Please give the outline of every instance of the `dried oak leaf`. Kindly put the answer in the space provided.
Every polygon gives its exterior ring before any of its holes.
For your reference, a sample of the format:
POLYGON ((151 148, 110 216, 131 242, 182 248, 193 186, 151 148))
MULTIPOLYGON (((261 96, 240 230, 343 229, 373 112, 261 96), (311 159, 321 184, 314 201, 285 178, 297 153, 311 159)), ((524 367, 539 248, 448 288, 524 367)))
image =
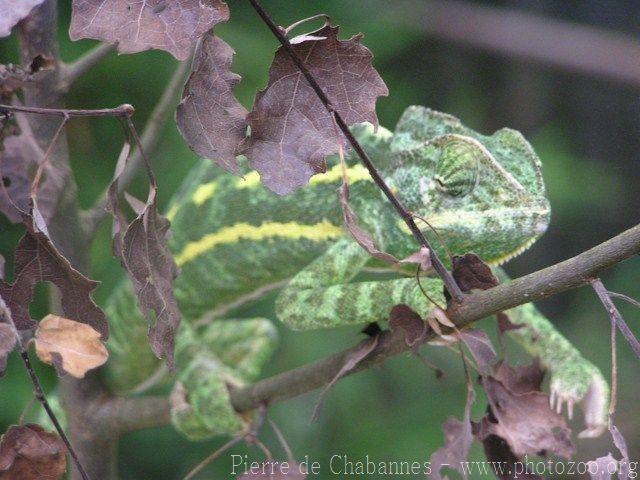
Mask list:
POLYGON ((461 341, 463 341, 473 356, 481 373, 485 373, 489 371, 497 356, 490 339, 486 333, 479 329, 465 329, 467 330, 458 331, 457 334, 461 341))
POLYGON ((36 353, 43 362, 54 365, 60 376, 67 373, 77 378, 83 378, 86 372, 104 364, 108 358, 108 352, 100 337, 99 332, 87 325, 55 315, 49 314, 39 324, 35 334, 35 343, 36 353))
POLYGON ((302 468, 297 462, 291 461, 280 462, 280 461, 267 460, 255 468, 251 468, 246 472, 237 477, 237 480, 305 480, 307 475, 302 472, 302 468))
POLYGON ((106 340, 108 336, 108 326, 104 313, 94 302, 91 297, 91 293, 99 283, 89 279, 73 268, 69 262, 56 248, 46 233, 34 225, 41 217, 35 209, 33 218, 28 218, 24 223, 27 231, 20 241, 14 253, 14 274, 15 280, 12 285, 0 279, 0 295, 5 301, 11 312, 17 330, 28 330, 36 326, 36 322, 30 317, 29 308, 36 284, 40 282, 51 282, 61 291, 61 304, 65 316, 81 323, 89 325, 100 333, 102 339, 106 340))
POLYGON ((376 335, 377 336, 370 337, 363 341, 348 353, 344 359, 343 364, 338 372, 331 381, 325 387, 321 393, 315 406, 312 416, 312 420, 316 420, 319 416, 324 400, 327 394, 336 383, 343 377, 352 370, 370 354, 371 354, 378 344, 380 336, 376 335))
POLYGON ((42 3, 45 0, 3 0, 0 4, 0 37, 5 37, 11 34, 12 28, 20 21, 28 16, 32 9, 42 3))
POLYGON ((0 439, 0 480, 56 480, 62 478, 66 470, 66 447, 58 435, 54 433, 46 431, 36 423, 17 426, 11 426, 0 439))
POLYGON ((496 367, 493 377, 499 381, 514 394, 523 394, 536 391, 541 391, 541 386, 544 378, 545 372, 542 368, 538 359, 536 359, 529 365, 523 365, 515 367, 508 365, 505 361, 501 361, 496 367))
MULTIPOLYGON (((122 234, 126 220, 119 212, 117 201, 112 194, 109 199, 110 208, 117 212, 115 218, 114 252, 132 280, 141 310, 150 322, 149 339, 152 350, 159 358, 165 358, 169 367, 173 369, 175 335, 181 320, 181 315, 173 291, 172 284, 179 272, 166 243, 169 232, 169 221, 158 213, 156 201, 157 190, 153 186, 143 209, 122 234), (155 314, 155 320, 152 319, 152 310, 155 314)), ((110 191, 117 190, 117 177, 110 187, 110 191)))
MULTIPOLYGON (((19 118, 20 134, 7 137, 3 144, 4 148, 0 153, 0 212, 4 213, 7 218, 14 223, 21 222, 24 213, 30 211, 30 192, 32 182, 37 170, 39 162, 43 159, 44 153, 38 145, 26 120, 19 118)), ((39 210, 46 219, 50 219, 56 208, 60 194, 64 188, 64 178, 52 163, 48 162, 44 169, 44 175, 40 182, 37 194, 39 210)))
POLYGON ((239 173, 239 168, 235 157, 240 143, 245 136, 247 111, 236 99, 233 93, 234 86, 239 82, 241 77, 231 72, 230 67, 234 51, 229 45, 211 33, 206 33, 196 51, 191 75, 185 85, 181 101, 177 108, 176 119, 179 130, 191 149, 201 156, 211 159, 228 171, 239 173))
POLYGON ((483 385, 489 401, 492 416, 484 417, 480 427, 480 439, 482 440, 489 435, 497 435, 505 440, 515 456, 553 454, 569 458, 576 451, 571 439, 571 432, 562 416, 551 410, 548 395, 537 391, 533 391, 522 394, 517 394, 506 387, 502 382, 491 376, 483 377, 483 385))
POLYGON ((180 61, 188 58, 193 46, 200 37, 218 23, 229 20, 229 8, 222 0, 149 0, 141 2, 136 0, 73 0, 72 18, 69 34, 72 40, 90 38, 118 44, 119 53, 135 53, 150 49, 160 49, 169 52, 180 61))
POLYGON ((400 329, 404 331, 405 335, 405 340, 408 347, 413 347, 420 343, 425 337, 428 330, 428 325, 420 316, 420 315, 405 304, 397 304, 391 310, 389 316, 389 326, 392 331, 400 329))
POLYGON ((12 326, 7 323, 0 323, 0 377, 4 376, 4 371, 6 367, 6 362, 8 356, 14 348, 16 344, 16 337, 12 326))
POLYGON ((458 285, 463 292, 469 292, 473 290, 485 290, 493 287, 499 284, 498 279, 493 274, 489 266, 485 263, 475 253, 468 253, 461 256, 454 256, 452 262, 452 274, 458 285))
POLYGON ((474 440, 471 418, 471 409, 475 401, 475 393, 472 384, 467 384, 467 398, 462 422, 453 417, 448 418, 443 425, 443 429, 445 437, 445 443, 442 447, 432 454, 430 461, 432 469, 429 479, 442 480, 441 469, 445 466, 456 470, 460 472, 464 478, 467 478, 467 472, 463 467, 463 462, 466 462, 471 447, 474 440))
MULTIPOLYGON (((326 170, 325 157, 337 153, 340 147, 347 148, 346 142, 335 125, 333 117, 326 109, 298 68, 283 48, 278 48, 270 70, 268 86, 256 95, 253 109, 247 117, 251 130, 251 136, 242 143, 242 151, 249 159, 252 167, 259 172, 263 183, 276 193, 284 195, 304 186, 312 175, 326 170)), ((328 24, 313 33, 291 39, 292 48, 316 80, 329 99, 333 107, 348 125, 367 122, 377 126, 375 107, 377 97, 388 95, 388 89, 371 64, 372 56, 369 50, 360 43, 361 34, 346 40, 337 40, 339 28, 328 24)))

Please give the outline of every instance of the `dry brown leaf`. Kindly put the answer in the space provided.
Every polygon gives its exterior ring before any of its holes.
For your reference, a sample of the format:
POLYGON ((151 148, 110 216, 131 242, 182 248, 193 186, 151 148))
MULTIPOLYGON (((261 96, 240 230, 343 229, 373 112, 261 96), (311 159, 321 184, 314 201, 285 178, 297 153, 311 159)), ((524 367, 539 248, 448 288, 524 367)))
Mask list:
POLYGON ((473 290, 485 290, 493 287, 499 284, 498 279, 493 274, 489 266, 485 263, 474 253, 468 253, 463 256, 453 256, 453 263, 452 274, 458 285, 463 292, 469 292, 473 290))
POLYGON ((44 362, 55 365, 60 375, 67 373, 77 378, 83 378, 86 372, 104 364, 108 358, 108 351, 100 339, 100 334, 90 326, 55 315, 49 314, 40 322, 35 334, 35 344, 37 356, 44 362))
MULTIPOLYGON (((18 122, 21 133, 5 138, 3 144, 3 149, 0 153, 0 212, 4 213, 11 222, 16 223, 23 220, 23 212, 30 212, 30 195, 31 185, 39 164, 44 157, 44 153, 37 143, 27 121, 19 115, 18 122)), ((52 162, 48 162, 44 169, 44 175, 40 182, 37 194, 39 210, 47 220, 51 218, 57 206, 60 194, 64 187, 63 177, 52 162)))
POLYGON ((236 99, 233 93, 233 88, 240 80, 240 76, 230 72, 230 66, 234 52, 229 45, 211 33, 206 33, 196 51, 191 74, 184 88, 181 101, 177 108, 176 117, 178 128, 192 150, 204 157, 209 158, 228 171, 239 173, 239 168, 235 157, 240 143, 245 136, 247 111, 236 99))
MULTIPOLYGON (((260 173, 262 182, 277 194, 287 194, 305 185, 313 174, 326 171, 325 157, 337 153, 340 146, 348 148, 343 136, 338 136, 333 117, 326 109, 302 74, 282 47, 276 53, 269 74, 268 86, 257 94, 252 111, 247 118, 252 134, 242 145, 242 151, 249 159, 252 167, 260 173)), ((335 110, 340 114, 348 125, 367 122, 377 126, 375 107, 377 97, 388 95, 388 89, 371 64, 372 56, 369 50, 360 43, 361 36, 357 35, 347 40, 338 40, 338 27, 326 25, 315 32, 291 39, 292 47, 326 94, 335 110)))
POLYGON ((91 293, 99 283, 89 279, 73 268, 69 262, 56 248, 48 236, 41 216, 35 208, 34 215, 23 222, 27 231, 20 241, 14 253, 14 283, 10 284, 0 279, 0 295, 5 301, 10 310, 17 330, 30 330, 37 325, 29 313, 29 307, 37 282, 50 282, 57 286, 61 293, 61 302, 63 311, 66 317, 91 326, 101 334, 103 341, 108 338, 108 326, 104 313, 92 300, 91 293))
POLYGON ((36 423, 17 426, 11 426, 0 439, 0 480, 57 480, 62 478, 66 470, 66 447, 58 435, 54 433, 46 431, 36 423))
POLYGON ((471 353, 476 362, 478 368, 481 373, 488 373, 497 356, 490 339, 486 333, 479 329, 466 329, 456 332, 461 341, 463 341, 471 353))
POLYGON ((193 46, 199 38, 218 23, 229 20, 229 8, 222 0, 149 0, 142 2, 134 0, 73 0, 72 16, 69 34, 72 40, 90 38, 118 44, 118 52, 123 53, 134 53, 150 49, 161 49, 169 52, 180 61, 188 58, 193 46))
POLYGON ((515 456, 520 457, 527 455, 545 455, 552 454, 569 458, 576 451, 571 439, 571 432, 562 416, 551 410, 548 395, 541 392, 534 391, 522 394, 515 393, 494 377, 489 376, 483 378, 483 385, 489 401, 494 422, 491 417, 484 417, 480 429, 480 440, 484 439, 489 435, 497 435, 505 440, 515 456))
POLYGON ((405 335, 405 339, 407 346, 412 347, 419 345, 426 337, 428 329, 428 325, 420 316, 420 315, 405 304, 398 304, 392 308, 389 317, 389 326, 392 332, 398 329, 404 330, 405 335))
MULTIPOLYGON (((166 243, 169 232, 169 221, 158 213, 156 201, 156 188, 152 186, 147 201, 139 215, 131 223, 122 234, 126 222, 119 212, 116 196, 109 197, 110 208, 115 212, 114 245, 114 254, 118 257, 133 282, 140 308, 150 323, 149 334, 150 345, 154 353, 161 358, 165 358, 170 369, 173 367, 175 335, 181 320, 181 315, 173 291, 172 284, 179 272, 166 243)), ((117 176, 109 191, 117 190, 117 176)))

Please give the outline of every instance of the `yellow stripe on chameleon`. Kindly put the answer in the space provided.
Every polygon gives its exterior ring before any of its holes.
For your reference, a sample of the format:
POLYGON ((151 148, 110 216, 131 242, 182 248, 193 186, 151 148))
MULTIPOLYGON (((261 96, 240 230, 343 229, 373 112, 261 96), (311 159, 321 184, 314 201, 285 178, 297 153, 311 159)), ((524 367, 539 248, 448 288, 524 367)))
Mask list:
POLYGON ((173 221, 179 209, 179 206, 174 204, 175 205, 172 205, 168 211, 165 216, 169 221, 173 221))
POLYGON ((198 186, 194 192, 192 196, 192 200, 198 207, 204 203, 213 196, 214 193, 217 188, 217 184, 214 180, 213 182, 205 183, 198 186))
MULTIPOLYGON (((327 172, 315 175, 310 179, 309 184, 313 185, 316 184, 330 183, 340 181, 342 177, 342 170, 339 164, 331 168, 327 172)), ((351 167, 347 168, 347 174, 350 184, 360 181, 370 181, 372 180, 367 169, 363 166, 358 164, 351 167)), ((253 188, 260 185, 260 176, 256 171, 252 171, 237 181, 237 188, 253 188)))
POLYGON ((332 224, 326 220, 313 225, 306 225, 293 222, 265 222, 258 226, 242 223, 236 224, 206 235, 197 241, 188 243, 179 255, 175 257, 176 263, 181 266, 193 260, 219 245, 235 243, 240 240, 250 240, 257 241, 274 238, 297 239, 305 239, 321 241, 337 238, 343 235, 343 231, 341 227, 332 224))

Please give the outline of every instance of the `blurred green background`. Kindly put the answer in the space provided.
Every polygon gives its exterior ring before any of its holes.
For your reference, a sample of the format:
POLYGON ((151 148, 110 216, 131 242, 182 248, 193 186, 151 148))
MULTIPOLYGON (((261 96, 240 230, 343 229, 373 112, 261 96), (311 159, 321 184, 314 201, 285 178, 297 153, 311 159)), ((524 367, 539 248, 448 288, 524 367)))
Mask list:
MULTIPOLYGON (((470 126, 486 133, 507 125, 522 131, 541 156, 554 215, 548 233, 527 253, 509 263, 506 270, 517 277, 580 252, 639 222, 640 102, 638 88, 478 50, 471 46, 457 46, 423 31, 418 22, 401 22, 412 15, 407 3, 396 4, 369 0, 346 2, 337 0, 303 1, 270 0, 264 4, 282 26, 323 11, 343 27, 343 36, 364 31, 366 44, 375 54, 375 65, 389 87, 390 96, 379 101, 378 113, 382 124, 391 129, 406 106, 419 103, 457 116, 470 126)), ((446 371, 441 381, 412 356, 397 357, 380 367, 342 380, 329 395, 319 422, 309 423, 317 392, 273 406, 269 413, 283 431, 298 458, 321 462, 323 474, 315 478, 340 478, 329 474, 328 463, 334 453, 360 461, 367 454, 372 460, 425 461, 443 442, 441 425, 449 415, 461 416, 466 395, 460 359, 450 352, 433 347, 424 349, 428 359, 446 371)), ((142 127, 177 63, 168 53, 154 51, 133 55, 112 55, 79 81, 67 99, 69 108, 102 108, 130 102, 136 109, 135 122, 142 127)), ((191 444, 170 428, 141 431, 122 439, 119 458, 121 479, 179 479, 225 440, 219 439, 191 444)), ((73 164, 83 207, 89 206, 109 182, 122 141, 120 126, 112 119, 74 119, 67 128, 73 164)), ((233 69, 244 77, 236 92, 244 105, 250 108, 255 91, 264 86, 276 41, 245 2, 231 0, 232 20, 215 29, 237 52, 233 69)), ((591 289, 581 288, 542 302, 540 307, 579 348, 609 375, 610 358, 608 318, 591 289)), ((639 35, 640 4, 621 1, 599 2, 547 1, 485 2, 639 35)), ((358 328, 296 334, 282 328, 282 345, 264 375, 271 375, 320 358, 354 344, 358 338, 358 328)), ((620 392, 617 422, 628 441, 632 460, 640 454, 639 361, 623 341, 619 341, 620 392)), ((163 205, 197 159, 179 135, 174 123, 169 121, 153 162, 159 181, 163 205)), ((6 377, 0 381, 0 432, 17 420, 31 396, 31 386, 17 356, 11 356, 6 377)), ((96 298, 103 301, 122 272, 110 254, 110 222, 104 222, 92 249, 92 277, 102 282, 96 298)), ((607 272, 603 279, 608 288, 640 299, 640 262, 636 257, 607 272)), ((70 42, 67 32, 70 12, 69 2, 60 2, 60 41, 62 57, 69 62, 94 45, 91 41, 70 42)), ((589 460, 613 450, 608 434, 596 440, 578 440, 577 460, 589 460)), ((21 230, 0 218, 0 251, 11 265, 11 254, 21 230)), ((231 459, 226 454, 200 474, 199 478, 230 478, 231 459)), ((17 43, 14 37, 0 42, 0 61, 17 63, 17 43)), ((629 324, 638 333, 640 312, 626 305, 619 305, 629 324)), ((51 368, 38 366, 48 392, 55 388, 55 377, 51 368)), ((257 449, 240 446, 231 451, 259 461, 263 454, 257 449)), ((280 458, 285 457, 268 427, 263 440, 280 458)), ((46 314, 43 289, 32 309, 35 316, 46 314)), ((145 196, 145 181, 141 176, 130 190, 139 196, 145 196)), ((272 316, 271 298, 252 308, 272 316)), ((473 411, 477 420, 487 404, 480 395, 473 411)), ((474 446, 471 459, 483 460, 481 448, 474 446)), ((511 358, 524 358, 513 344, 509 347, 511 358)), ((580 415, 573 423, 577 432, 581 427, 580 415)), ((493 323, 483 322, 493 334, 493 323)))

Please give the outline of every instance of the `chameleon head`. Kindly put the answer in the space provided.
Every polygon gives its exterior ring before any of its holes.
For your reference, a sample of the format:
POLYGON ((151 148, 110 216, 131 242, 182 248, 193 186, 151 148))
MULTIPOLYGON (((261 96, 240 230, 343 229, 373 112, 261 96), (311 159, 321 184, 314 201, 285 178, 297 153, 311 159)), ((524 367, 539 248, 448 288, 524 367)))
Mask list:
MULTIPOLYGON (((463 126, 453 117, 420 107, 410 107, 399 122, 392 144, 393 156, 385 175, 391 187, 407 208, 416 215, 416 220, 435 248, 444 250, 442 242, 453 255, 474 252, 489 263, 499 264, 518 254, 530 246, 547 228, 550 212, 541 172, 541 164, 530 145, 518 131, 503 129, 490 136, 482 136, 463 126), (440 238, 433 233, 432 229, 436 230, 440 238)), ((397 222, 406 235, 386 239, 387 249, 402 255, 416 247, 404 223, 397 222)))

